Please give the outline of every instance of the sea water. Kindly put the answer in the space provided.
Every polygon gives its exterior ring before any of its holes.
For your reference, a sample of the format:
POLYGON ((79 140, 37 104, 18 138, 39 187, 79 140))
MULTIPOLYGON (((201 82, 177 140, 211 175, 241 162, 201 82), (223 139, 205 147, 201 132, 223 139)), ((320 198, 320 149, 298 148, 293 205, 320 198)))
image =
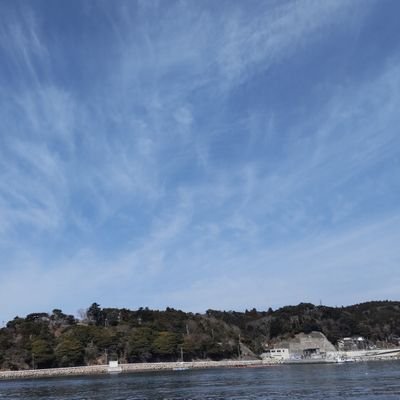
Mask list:
POLYGON ((139 399, 162 400, 232 399, 236 400, 253 399, 333 399, 364 399, 369 400, 400 399, 400 361, 385 362, 355 363, 319 365, 283 365, 260 368, 226 369, 194 370, 162 372, 153 372, 85 377, 37 379, 12 381, 0 381, 0 400, 17 399, 87 400, 91 399, 106 400, 135 400, 139 399))

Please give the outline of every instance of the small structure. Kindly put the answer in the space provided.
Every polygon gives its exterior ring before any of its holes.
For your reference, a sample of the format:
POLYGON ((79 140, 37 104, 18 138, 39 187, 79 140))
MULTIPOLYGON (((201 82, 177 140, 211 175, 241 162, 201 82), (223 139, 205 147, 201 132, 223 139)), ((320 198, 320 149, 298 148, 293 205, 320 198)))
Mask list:
POLYGON ((326 357, 326 353, 320 351, 320 348, 305 348, 302 353, 301 358, 307 359, 324 358, 326 357))
POLYGON ((296 334, 294 337, 290 338, 283 339, 274 343, 277 348, 288 348, 291 355, 302 356, 307 356, 316 355, 316 353, 321 354, 337 350, 332 343, 330 343, 322 332, 314 331, 306 334, 302 333, 296 334))
POLYGON ((118 361, 109 361, 108 369, 108 373, 118 373, 122 372, 122 368, 118 363, 118 361))
POLYGON ((290 358, 289 349, 285 348, 275 348, 267 351, 264 355, 265 358, 270 358, 274 360, 287 360, 290 358))
POLYGON ((337 344, 339 352, 340 351, 350 351, 365 350, 369 347, 367 342, 363 337, 359 336, 355 336, 353 337, 346 337, 340 340, 338 340, 337 344))

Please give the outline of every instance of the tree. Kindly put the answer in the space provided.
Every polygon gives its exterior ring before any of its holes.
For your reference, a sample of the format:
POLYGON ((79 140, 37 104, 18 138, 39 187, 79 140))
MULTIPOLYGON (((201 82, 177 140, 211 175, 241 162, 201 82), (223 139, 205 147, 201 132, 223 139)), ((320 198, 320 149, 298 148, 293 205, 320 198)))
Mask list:
POLYGON ((87 312, 87 316, 90 322, 91 322, 98 326, 104 324, 104 314, 100 307, 98 303, 94 303, 88 308, 87 312))
POLYGON ((61 309, 55 309, 52 311, 52 315, 49 317, 53 320, 57 320, 56 321, 60 320, 64 320, 67 316, 63 313, 61 309))
POLYGON ((153 352, 157 355, 162 359, 171 359, 178 354, 178 348, 179 340, 178 335, 171 332, 159 332, 153 343, 153 352))
POLYGON ((84 348, 80 342, 75 338, 63 336, 55 349, 55 354, 57 362, 60 367, 71 367, 76 366, 83 365, 84 357, 84 348))
POLYGON ((90 365, 96 363, 96 360, 99 356, 100 355, 97 346, 95 346, 93 342, 90 342, 85 348, 85 364, 90 365))
POLYGON ((211 339, 209 335, 205 334, 190 334, 185 336, 183 340, 183 350, 185 359, 204 358, 207 347, 211 339))
POLYGON ((134 333, 129 337, 128 342, 128 357, 130 361, 147 361, 151 359, 152 355, 152 351, 153 333, 151 329, 146 327, 135 329, 134 333))
POLYGON ((55 359, 52 347, 51 347, 49 342, 43 339, 38 338, 32 341, 32 346, 31 350, 32 356, 32 368, 46 368, 51 367, 55 359))

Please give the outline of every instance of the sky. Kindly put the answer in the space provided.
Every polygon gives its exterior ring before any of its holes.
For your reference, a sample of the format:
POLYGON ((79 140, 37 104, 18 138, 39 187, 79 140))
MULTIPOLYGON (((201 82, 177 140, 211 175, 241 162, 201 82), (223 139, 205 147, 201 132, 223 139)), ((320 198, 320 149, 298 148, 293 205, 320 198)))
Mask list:
POLYGON ((371 300, 400 300, 400 29, 398 23, 400 4, 397 0, 308 0, 300 1, 270 0, 102 1, 0 0, 0 323, 33 312, 49 312, 56 307, 73 314, 95 302, 104 307, 149 308, 163 309, 167 306, 188 311, 266 309, 304 302, 340 306, 371 300))

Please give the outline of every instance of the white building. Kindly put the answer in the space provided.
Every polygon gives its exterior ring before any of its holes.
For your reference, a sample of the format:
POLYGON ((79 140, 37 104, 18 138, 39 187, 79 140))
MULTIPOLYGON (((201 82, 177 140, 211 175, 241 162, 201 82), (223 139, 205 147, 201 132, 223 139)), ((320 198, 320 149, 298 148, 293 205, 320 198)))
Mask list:
POLYGON ((271 349, 264 353, 265 358, 270 358, 276 360, 287 360, 290 358, 289 349, 285 348, 279 348, 275 349, 271 349))
POLYGON ((118 361, 109 361, 108 370, 109 373, 118 373, 122 372, 122 368, 119 364, 118 361))

